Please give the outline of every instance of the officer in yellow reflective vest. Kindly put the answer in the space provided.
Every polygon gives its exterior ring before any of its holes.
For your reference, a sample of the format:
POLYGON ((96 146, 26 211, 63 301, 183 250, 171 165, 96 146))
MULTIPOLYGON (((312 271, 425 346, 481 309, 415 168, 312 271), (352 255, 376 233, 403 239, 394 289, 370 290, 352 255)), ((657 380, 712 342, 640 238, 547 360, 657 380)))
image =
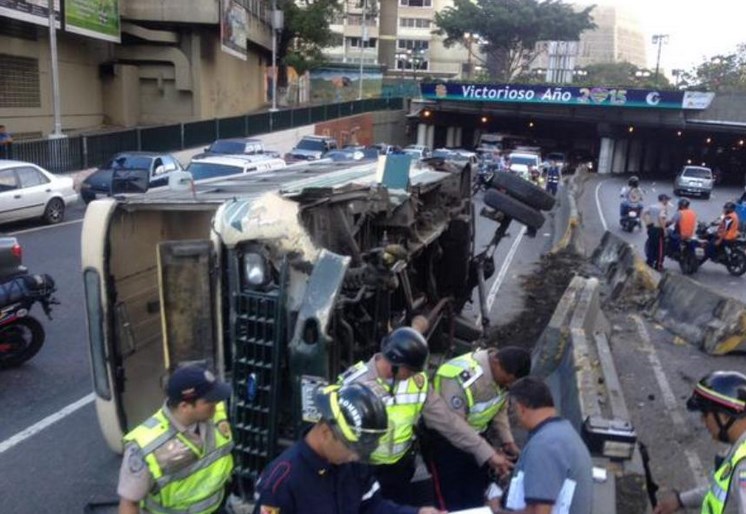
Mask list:
POLYGON ((408 327, 402 327, 391 332, 384 340, 381 353, 375 354, 369 361, 356 364, 340 376, 340 382, 344 384, 359 382, 369 386, 385 403, 389 420, 389 429, 370 458, 384 497, 399 503, 412 505, 418 503, 412 495, 411 480, 415 471, 413 446, 415 427, 421 416, 427 427, 438 432, 455 446, 470 454, 480 466, 486 463, 502 474, 508 471, 513 465, 472 429, 465 420, 452 411, 433 390, 424 371, 429 354, 427 342, 420 332, 408 327))
MULTIPOLYGON (((508 389, 513 382, 529 374, 531 365, 530 352, 520 347, 506 347, 501 349, 482 349, 459 356, 445 363, 438 369, 434 378, 434 388, 453 411, 466 420, 475 432, 494 440, 488 433, 491 427, 507 454, 517 456, 520 451, 515 443, 509 423, 506 404, 508 389)), ((449 511, 474 508, 484 505, 484 494, 489 482, 488 470, 477 465, 471 457, 437 434, 432 434, 434 471, 445 506, 449 511)))
POLYGON ((700 412, 705 425, 714 440, 731 445, 726 457, 711 476, 709 485, 683 492, 676 491, 659 502, 653 514, 669 514, 685 508, 700 508, 701 514, 746 514, 746 375, 738 372, 724 371, 717 371, 707 375, 699 381, 687 403, 687 410, 700 412))
POLYGON ((225 402, 231 395, 230 386, 218 380, 210 371, 198 366, 186 366, 176 370, 169 379, 167 386, 167 399, 163 407, 124 437, 125 452, 120 472, 118 491, 120 497, 119 514, 136 514, 142 512, 165 514, 208 514, 218 511, 223 503, 225 488, 233 468, 231 429, 227 419, 225 402))

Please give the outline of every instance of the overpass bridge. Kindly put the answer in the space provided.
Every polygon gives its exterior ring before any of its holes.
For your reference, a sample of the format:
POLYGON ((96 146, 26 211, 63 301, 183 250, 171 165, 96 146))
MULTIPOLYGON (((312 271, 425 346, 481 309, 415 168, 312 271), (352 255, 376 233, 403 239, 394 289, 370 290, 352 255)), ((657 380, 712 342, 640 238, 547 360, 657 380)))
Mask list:
POLYGON ((710 92, 650 90, 605 87, 464 83, 422 83, 421 99, 413 101, 409 115, 410 123, 416 127, 417 143, 432 147, 474 147, 480 134, 491 132, 506 133, 530 139, 545 151, 555 150, 590 157, 599 173, 634 173, 647 176, 672 177, 686 163, 702 165, 721 170, 724 181, 743 186, 746 169, 746 94, 715 94, 710 92))

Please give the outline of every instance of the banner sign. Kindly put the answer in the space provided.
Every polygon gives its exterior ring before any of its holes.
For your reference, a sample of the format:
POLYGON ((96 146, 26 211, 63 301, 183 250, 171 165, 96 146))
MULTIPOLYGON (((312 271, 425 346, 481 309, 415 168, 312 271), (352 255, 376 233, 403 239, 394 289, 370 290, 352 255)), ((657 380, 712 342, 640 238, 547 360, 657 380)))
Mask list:
POLYGON ((66 31, 117 43, 121 43, 120 24, 119 0, 65 0, 64 14, 66 31))
POLYGON ((248 30, 248 13, 245 7, 232 0, 220 0, 221 8, 221 21, 220 25, 221 43, 221 49, 227 53, 243 60, 247 60, 248 48, 247 44, 248 30))
MULTIPOLYGON (((49 26, 49 17, 48 0, 0 0, 0 16, 4 16, 39 25, 49 26)), ((55 14, 57 22, 56 26, 59 28, 60 12, 60 0, 54 0, 55 14)))
POLYGON ((707 109, 714 98, 714 92, 664 91, 599 87, 583 87, 509 84, 439 83, 421 83, 421 94, 424 99, 435 100, 468 101, 490 103, 525 103, 582 106, 592 106, 673 109, 707 109))

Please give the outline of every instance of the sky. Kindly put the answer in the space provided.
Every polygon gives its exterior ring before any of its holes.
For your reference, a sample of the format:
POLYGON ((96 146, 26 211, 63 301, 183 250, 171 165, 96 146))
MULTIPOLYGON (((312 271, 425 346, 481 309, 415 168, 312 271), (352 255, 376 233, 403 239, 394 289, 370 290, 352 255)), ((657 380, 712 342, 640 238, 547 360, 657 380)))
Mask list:
POLYGON ((740 0, 589 0, 576 3, 621 6, 636 14, 648 43, 647 53, 648 65, 651 69, 655 67, 657 47, 651 43, 652 34, 669 34, 669 40, 661 49, 661 67, 669 76, 671 68, 688 70, 713 55, 733 53, 739 43, 746 43, 746 1, 740 0))

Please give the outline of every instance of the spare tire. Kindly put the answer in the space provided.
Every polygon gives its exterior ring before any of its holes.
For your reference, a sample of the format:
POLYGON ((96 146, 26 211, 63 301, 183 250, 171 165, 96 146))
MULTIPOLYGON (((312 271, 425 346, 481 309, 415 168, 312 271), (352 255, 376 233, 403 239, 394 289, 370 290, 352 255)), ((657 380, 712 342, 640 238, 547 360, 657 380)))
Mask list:
POLYGON ((543 214, 535 209, 500 191, 493 189, 488 189, 484 195, 484 200, 485 204, 494 209, 501 212, 532 229, 539 229, 544 223, 545 219, 543 214))
POLYGON ((517 175, 507 172, 495 173, 490 183, 490 187, 504 190, 509 195, 532 208, 545 211, 551 210, 555 202, 555 198, 550 194, 541 188, 517 175))

